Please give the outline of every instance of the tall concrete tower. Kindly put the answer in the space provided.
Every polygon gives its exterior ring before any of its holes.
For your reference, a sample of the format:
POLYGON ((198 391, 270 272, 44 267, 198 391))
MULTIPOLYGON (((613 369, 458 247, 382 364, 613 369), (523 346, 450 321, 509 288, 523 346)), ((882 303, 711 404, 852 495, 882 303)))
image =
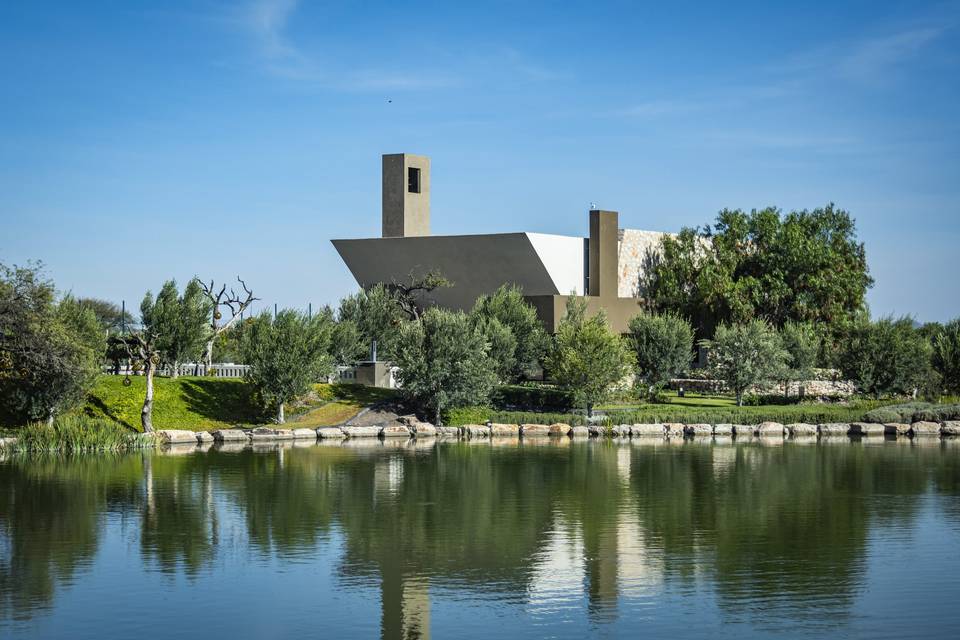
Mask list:
POLYGON ((428 157, 409 154, 384 154, 382 158, 382 237, 430 236, 430 161, 428 157))

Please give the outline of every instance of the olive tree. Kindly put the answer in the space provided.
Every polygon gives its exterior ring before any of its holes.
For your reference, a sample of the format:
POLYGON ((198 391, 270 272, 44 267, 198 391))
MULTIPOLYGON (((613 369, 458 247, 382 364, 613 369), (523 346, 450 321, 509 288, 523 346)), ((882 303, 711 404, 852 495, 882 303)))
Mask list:
POLYGON ((409 317, 394 294, 384 285, 378 284, 341 299, 337 315, 338 324, 352 325, 338 330, 339 347, 345 365, 364 358, 369 351, 371 342, 376 339, 378 346, 378 354, 388 360, 393 358, 402 325, 409 322, 409 317))
POLYGON ((915 328, 912 319, 906 316, 898 319, 887 317, 876 321, 863 323, 851 330, 842 359, 842 370, 847 377, 855 382, 860 391, 878 398, 884 395, 916 395, 918 391, 929 384, 932 371, 931 364, 932 348, 929 341, 915 328))
POLYGON ((521 289, 517 286, 507 284, 500 287, 494 293, 479 297, 472 312, 480 323, 495 320, 503 327, 509 330, 513 337, 513 346, 510 350, 506 344, 502 345, 502 351, 493 350, 497 357, 502 360, 501 367, 504 371, 504 379, 514 381, 527 377, 539 370, 551 342, 533 306, 524 300, 521 289))
POLYGON ((816 364, 821 345, 821 339, 813 323, 787 321, 780 332, 782 344, 788 355, 786 366, 784 370, 784 394, 789 396, 789 386, 791 382, 800 382, 812 379, 815 373, 814 369, 816 364))
POLYGON ((284 405, 307 392, 312 384, 326 378, 333 369, 333 360, 330 354, 330 343, 332 328, 332 313, 320 313, 312 317, 292 309, 285 309, 273 316, 268 312, 263 312, 245 325, 242 335, 242 351, 246 364, 251 365, 246 380, 257 392, 266 406, 275 408, 277 424, 285 423, 284 405))
POLYGON ((586 408, 588 416, 592 416, 594 406, 606 397, 614 386, 621 382, 628 375, 630 367, 630 354, 625 340, 610 330, 605 314, 602 310, 591 318, 586 316, 586 302, 581 298, 570 296, 567 300, 566 312, 558 327, 553 346, 545 361, 550 377, 559 385, 570 393, 576 403, 586 408))
POLYGON ((783 346, 778 333, 765 321, 757 319, 745 323, 729 325, 723 324, 717 327, 713 340, 704 340, 700 343, 709 350, 708 359, 710 368, 717 379, 723 380, 734 393, 737 405, 742 406, 744 393, 753 386, 759 383, 781 380, 787 365, 789 355, 783 346))
POLYGON ((94 313, 68 296, 57 302, 54 284, 43 276, 42 266, 10 267, 0 264, 0 400, 9 414, 17 421, 42 419, 51 424, 55 416, 82 403, 95 382, 105 351, 105 336, 94 313))
POLYGON ((450 408, 482 404, 486 402, 495 380, 494 363, 488 355, 489 346, 483 331, 475 325, 466 314, 437 308, 430 308, 423 313, 417 321, 406 324, 402 327, 398 341, 395 361, 400 369, 399 376, 403 395, 413 404, 431 415, 438 425, 442 423, 442 413, 450 408))
POLYGON ((637 382, 646 385, 648 394, 653 394, 671 379, 687 369, 693 357, 693 329, 688 321, 672 313, 662 314, 642 314, 632 318, 629 324, 630 333, 627 339, 634 352, 637 378, 637 382))

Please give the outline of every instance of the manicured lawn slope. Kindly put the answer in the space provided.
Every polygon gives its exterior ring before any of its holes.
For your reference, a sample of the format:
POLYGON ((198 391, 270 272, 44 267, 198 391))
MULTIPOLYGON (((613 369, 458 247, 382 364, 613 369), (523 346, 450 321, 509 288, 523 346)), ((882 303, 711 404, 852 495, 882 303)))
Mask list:
MULTIPOLYGON (((155 396, 153 414, 153 422, 156 429, 212 430, 240 425, 264 424, 273 416, 264 412, 252 394, 250 388, 244 381, 237 379, 194 377, 182 377, 175 380, 167 378, 155 378, 155 396)), ((393 392, 345 384, 316 384, 310 396, 292 406, 287 405, 288 425, 293 428, 338 425, 352 417, 365 407, 393 396, 393 392)), ((123 376, 101 376, 82 412, 87 416, 111 420, 133 429, 140 430, 140 415, 145 389, 145 379, 134 375, 128 388, 123 386, 123 376)))
MULTIPOLYGON (((175 380, 166 378, 155 378, 155 394, 153 414, 154 428, 161 429, 209 430, 262 422, 262 412, 251 396, 249 387, 240 379, 182 377, 175 380)), ((122 376, 101 376, 83 411, 88 416, 112 420, 140 431, 140 416, 145 390, 145 378, 136 376, 131 377, 131 385, 125 388, 122 376)))

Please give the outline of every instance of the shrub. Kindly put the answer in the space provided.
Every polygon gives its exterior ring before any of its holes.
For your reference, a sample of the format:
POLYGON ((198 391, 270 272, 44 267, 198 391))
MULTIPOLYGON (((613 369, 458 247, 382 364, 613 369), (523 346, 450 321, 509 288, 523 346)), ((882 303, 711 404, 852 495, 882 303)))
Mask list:
POLYGON ((960 404, 936 404, 921 402, 910 402, 874 409, 866 413, 864 421, 876 423, 910 423, 918 421, 926 421, 937 422, 960 419, 960 404))
POLYGON ((928 340, 914 328, 912 320, 907 316, 895 320, 888 317, 874 322, 864 323, 853 329, 842 359, 842 368, 845 375, 856 383, 858 390, 878 398, 888 394, 910 394, 925 386, 930 379, 932 349, 928 340))
POLYGON ((491 404, 499 410, 510 410, 546 412, 565 412, 573 406, 573 395, 568 391, 554 386, 542 385, 503 385, 496 388, 491 395, 491 404))
POLYGON ((738 407, 743 405, 744 392, 756 384, 780 379, 787 369, 787 362, 789 355, 783 347, 779 336, 767 322, 762 320, 753 320, 743 324, 729 325, 720 325, 717 329, 713 340, 705 340, 701 343, 710 349, 709 360, 710 367, 717 379, 724 380, 735 393, 738 407))
POLYGON ((488 407, 461 407, 448 409, 444 415, 444 424, 451 426, 460 426, 468 424, 484 424, 490 419, 491 411, 488 407))

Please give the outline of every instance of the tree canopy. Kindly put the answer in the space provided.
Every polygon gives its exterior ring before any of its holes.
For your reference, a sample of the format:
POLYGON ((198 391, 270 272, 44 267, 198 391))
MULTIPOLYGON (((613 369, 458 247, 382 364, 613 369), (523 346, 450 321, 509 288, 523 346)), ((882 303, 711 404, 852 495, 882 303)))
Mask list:
POLYGON ((586 302, 581 298, 570 296, 567 300, 566 314, 559 324, 552 349, 546 361, 549 376, 572 395, 576 403, 586 408, 588 415, 592 415, 594 405, 604 400, 612 388, 626 377, 630 368, 630 354, 625 341, 610 330, 605 313, 601 311, 592 317, 587 317, 586 302))
POLYGON ((865 294, 874 281, 869 274, 864 247, 857 239, 855 222, 849 213, 831 204, 823 208, 791 212, 785 215, 775 207, 748 212, 724 209, 719 213, 715 225, 701 228, 685 228, 676 236, 665 236, 662 242, 662 254, 656 259, 641 287, 654 309, 674 311, 691 320, 700 338, 712 336, 715 328, 722 323, 741 323, 757 318, 765 318, 778 328, 789 320, 822 324, 835 333, 864 317, 866 311, 865 294))
POLYGON ((912 319, 906 316, 896 319, 888 317, 872 322, 861 322, 850 331, 841 364, 844 374, 855 382, 859 391, 878 397, 888 394, 905 394, 909 395, 930 385, 932 347, 927 339, 915 327, 912 319))
POLYGON ((276 412, 276 421, 281 424, 285 421, 283 404, 305 394, 313 383, 321 381, 332 371, 333 361, 329 353, 332 328, 332 312, 319 313, 310 318, 304 313, 284 308, 273 317, 269 312, 264 312, 249 321, 244 327, 242 334, 242 349, 245 363, 251 366, 247 379, 267 406, 272 406, 276 412))
POLYGON ((710 350, 708 358, 710 368, 717 379, 725 381, 729 388, 734 392, 738 406, 742 406, 744 394, 755 384, 783 379, 789 356, 775 330, 764 320, 755 319, 744 323, 729 325, 723 324, 717 327, 713 340, 704 340, 700 342, 710 350))
POLYGON ((514 285, 503 285, 492 294, 481 296, 476 302, 472 313, 479 319, 486 321, 495 320, 509 331, 513 338, 513 348, 509 349, 504 343, 494 345, 492 352, 501 362, 501 366, 506 380, 516 381, 528 376, 539 370, 550 343, 549 338, 533 307, 523 299, 522 290, 514 285))
POLYGON ((494 363, 489 356, 489 346, 483 331, 475 325, 466 314, 431 307, 421 315, 419 321, 408 323, 402 327, 395 360, 400 369, 399 375, 404 396, 415 405, 430 414, 437 424, 441 424, 443 412, 448 409, 485 403, 495 380, 494 363))
POLYGON ((646 385, 648 393, 652 393, 688 368, 693 356, 693 330, 689 322, 672 313, 662 314, 641 314, 631 319, 629 325, 630 333, 627 340, 634 351, 637 378, 637 382, 646 385))
POLYGON ((53 283, 44 277, 41 266, 11 267, 0 264, 0 399, 6 412, 16 422, 40 419, 52 421, 54 416, 82 403, 99 374, 105 351, 105 334, 93 311, 69 296, 58 301, 53 283))
POLYGON ((171 366, 172 377, 176 378, 179 374, 178 367, 180 363, 200 359, 211 331, 209 322, 212 306, 198 281, 194 279, 187 284, 182 295, 178 294, 177 286, 175 280, 169 280, 163 286, 157 296, 152 311, 152 322, 158 338, 157 348, 161 351, 163 361, 171 366))

